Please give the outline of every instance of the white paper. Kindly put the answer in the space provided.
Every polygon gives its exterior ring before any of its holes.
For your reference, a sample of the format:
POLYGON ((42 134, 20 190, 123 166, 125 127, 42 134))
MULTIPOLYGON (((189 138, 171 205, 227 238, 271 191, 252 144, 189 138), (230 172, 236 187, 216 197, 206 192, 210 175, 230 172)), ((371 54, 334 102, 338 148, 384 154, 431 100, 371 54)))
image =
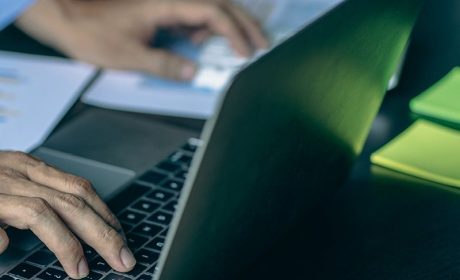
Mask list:
POLYGON ((77 99, 84 88, 95 73, 95 67, 63 59, 17 54, 6 52, 0 52, 0 150, 16 150, 28 152, 42 143, 77 99))
POLYGON ((32 4, 35 0, 0 0, 0 30, 7 26, 8 25, 16 19, 16 17, 32 4))
MULTIPOLYGON (((195 79, 189 83, 174 82, 134 72, 117 71, 109 70, 104 72, 99 79, 83 98, 84 102, 91 105, 112 109, 204 119, 209 118, 214 112, 219 96, 240 68, 251 60, 239 58, 223 38, 213 37, 200 48, 184 41, 178 41, 170 46, 171 50, 181 54, 197 62, 199 69, 195 79)), ((257 18, 263 21, 263 25, 272 43, 272 47, 280 43, 305 25, 310 23, 344 0, 234 0, 257 18)))

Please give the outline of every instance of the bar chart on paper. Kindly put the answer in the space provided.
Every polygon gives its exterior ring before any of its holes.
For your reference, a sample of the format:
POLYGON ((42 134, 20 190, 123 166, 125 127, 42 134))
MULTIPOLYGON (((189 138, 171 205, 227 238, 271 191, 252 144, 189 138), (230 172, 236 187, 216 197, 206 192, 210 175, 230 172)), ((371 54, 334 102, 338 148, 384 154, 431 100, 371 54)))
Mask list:
POLYGON ((6 52, 0 52, 0 150, 16 150, 28 152, 42 143, 77 99, 81 91, 94 74, 94 67, 68 60, 10 53, 6 52))

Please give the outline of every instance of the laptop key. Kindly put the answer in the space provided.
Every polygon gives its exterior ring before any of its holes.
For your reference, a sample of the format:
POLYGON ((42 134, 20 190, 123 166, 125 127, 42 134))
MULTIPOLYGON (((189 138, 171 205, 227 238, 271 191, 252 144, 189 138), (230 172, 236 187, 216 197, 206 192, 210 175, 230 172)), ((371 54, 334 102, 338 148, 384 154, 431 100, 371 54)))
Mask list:
POLYGON ((166 191, 160 190, 155 190, 146 196, 148 197, 148 198, 162 202, 166 202, 171 198, 175 195, 174 194, 166 191))
POLYGON ((145 222, 141 224, 134 229, 133 232, 138 234, 145 235, 151 237, 155 236, 163 230, 163 227, 148 223, 145 223, 145 222))
POLYGON ((128 223, 133 224, 137 224, 143 220, 147 215, 135 212, 128 210, 127 210, 123 212, 118 216, 119 220, 128 223))
POLYGON ((175 163, 182 164, 188 166, 191 164, 193 157, 185 154, 184 152, 180 151, 177 152, 170 156, 170 161, 174 162, 175 163))
POLYGON ((62 264, 58 261, 56 261, 53 265, 54 267, 58 267, 62 269, 63 269, 63 268, 62 264))
POLYGON ((89 266, 91 270, 96 270, 102 272, 107 272, 111 270, 111 267, 101 258, 103 257, 99 257, 97 258, 91 262, 90 262, 89 266))
POLYGON ((149 265, 157 261, 160 255, 159 253, 152 251, 144 249, 142 249, 135 253, 135 257, 138 262, 141 263, 149 265))
POLYGON ((144 275, 142 275, 135 280, 152 280, 152 275, 142 274, 144 275))
POLYGON ((28 258, 26 261, 39 265, 44 266, 46 266, 56 261, 56 258, 54 254, 50 253, 47 251, 38 251, 28 258))
POLYGON ((132 280, 129 278, 118 274, 112 273, 110 273, 110 274, 103 278, 102 280, 132 280))
POLYGON ((136 264, 136 266, 131 271, 126 273, 127 275, 131 276, 136 277, 143 273, 147 268, 148 267, 141 264, 136 264))
POLYGON ((180 192, 182 188, 184 183, 181 181, 170 179, 163 183, 161 186, 169 190, 175 191, 176 192, 180 192))
POLYGON ((132 225, 122 222, 121 223, 122 227, 125 233, 131 231, 131 230, 133 227, 132 225))
POLYGON ((99 280, 101 279, 103 275, 92 271, 89 273, 90 274, 81 280, 99 280))
POLYGON ((165 238, 166 237, 169 230, 169 227, 165 228, 159 235, 161 237, 165 238))
POLYGON ((150 267, 147 271, 148 273, 155 274, 157 270, 157 267, 155 263, 154 265, 150 267))
POLYGON ((127 242, 130 249, 134 250, 138 249, 148 241, 148 238, 132 233, 128 234, 127 235, 127 242))
POLYGON ((155 167, 159 169, 167 172, 168 173, 173 173, 181 169, 181 166, 171 162, 166 162, 166 161, 161 163, 156 166, 155 167))
POLYGON ((148 171, 138 179, 140 181, 156 185, 160 184, 161 182, 165 180, 168 176, 154 171, 148 171))
POLYGON ((10 271, 9 273, 16 276, 22 277, 28 279, 33 279, 33 276, 40 272, 41 270, 40 268, 30 264, 25 263, 21 263, 10 271))
POLYGON ((152 213, 156 210, 161 206, 161 204, 145 200, 141 200, 133 205, 131 208, 148 214, 152 213))
MULTIPOLYGON (((14 280, 16 279, 12 277, 7 275, 3 275, 5 276, 0 276, 0 280, 14 280)), ((151 279, 151 276, 150 277, 151 279)))
POLYGON ((173 215, 163 211, 158 211, 154 213, 154 214, 150 216, 148 220, 152 222, 158 223, 164 225, 169 225, 173 217, 173 215))
POLYGON ((189 143, 185 144, 182 148, 183 150, 193 153, 195 153, 198 147, 198 146, 191 143, 189 143))
POLYGON ((159 251, 161 252, 163 248, 165 241, 165 239, 160 237, 157 237, 147 244, 146 247, 147 248, 159 251))
POLYGON ((185 181, 187 179, 188 175, 188 170, 185 170, 181 171, 174 175, 174 177, 185 181))
POLYGON ((97 252, 92 248, 86 244, 83 244, 83 250, 87 260, 91 260, 95 257, 97 256, 97 252))
POLYGON ((174 213, 175 213, 175 212, 177 208, 178 201, 176 200, 174 200, 170 202, 164 206, 163 206, 162 210, 168 211, 174 213))
POLYGON ((63 279, 68 276, 67 275, 65 272, 52 268, 48 268, 38 276, 39 279, 46 280, 56 280, 63 279))
POLYGON ((117 214, 126 208, 132 203, 139 198, 144 195, 148 193, 151 189, 150 187, 145 186, 135 183, 128 187, 120 193, 113 199, 109 201, 108 205, 111 210, 116 214, 117 214))

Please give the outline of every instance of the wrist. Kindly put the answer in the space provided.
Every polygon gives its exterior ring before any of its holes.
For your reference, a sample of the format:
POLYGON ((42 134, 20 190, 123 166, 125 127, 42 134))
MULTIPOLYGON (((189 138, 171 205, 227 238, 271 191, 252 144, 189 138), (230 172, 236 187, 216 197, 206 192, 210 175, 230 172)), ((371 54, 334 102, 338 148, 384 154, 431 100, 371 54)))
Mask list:
POLYGON ((30 8, 21 15, 16 21, 16 26, 29 35, 42 43, 52 47, 64 53, 68 53, 70 37, 72 33, 70 30, 71 26, 69 19, 69 8, 70 2, 75 0, 39 0, 30 8))

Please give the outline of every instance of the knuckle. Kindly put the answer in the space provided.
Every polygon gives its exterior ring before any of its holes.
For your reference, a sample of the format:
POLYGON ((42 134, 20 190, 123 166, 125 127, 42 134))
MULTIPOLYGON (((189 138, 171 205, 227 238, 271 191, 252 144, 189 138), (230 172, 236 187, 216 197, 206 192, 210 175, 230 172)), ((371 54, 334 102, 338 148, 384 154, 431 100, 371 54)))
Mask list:
POLYGON ((27 204, 25 205, 25 209, 29 217, 34 221, 38 220, 40 218, 49 214, 51 210, 51 209, 48 203, 44 200, 40 198, 34 198, 29 200, 27 204))
POLYGON ((23 178, 24 176, 20 173, 17 171, 13 169, 4 167, 0 167, 0 177, 2 180, 2 181, 13 178, 23 178))
POLYGON ((92 185, 89 181, 83 178, 77 177, 76 177, 72 180, 73 182, 71 183, 73 190, 73 192, 82 197, 85 197, 90 196, 94 194, 94 189, 93 191, 92 185))
POLYGON ((107 209, 108 213, 105 216, 105 221, 107 221, 110 225, 115 226, 113 225, 118 226, 119 224, 118 220, 115 215, 108 210, 107 209))
POLYGON ((99 232, 99 239, 103 241, 103 242, 112 243, 117 242, 119 239, 120 238, 118 232, 114 231, 116 230, 110 227, 107 227, 105 228, 99 232))
POLYGON ((19 151, 11 151, 13 152, 9 152, 9 154, 13 162, 17 164, 22 165, 28 175, 36 169, 47 165, 42 161, 41 161, 34 157, 26 153, 19 151))
POLYGON ((87 206, 86 205, 85 201, 81 198, 74 195, 65 193, 58 196, 58 201, 61 207, 66 211, 79 211, 85 208, 87 206))

